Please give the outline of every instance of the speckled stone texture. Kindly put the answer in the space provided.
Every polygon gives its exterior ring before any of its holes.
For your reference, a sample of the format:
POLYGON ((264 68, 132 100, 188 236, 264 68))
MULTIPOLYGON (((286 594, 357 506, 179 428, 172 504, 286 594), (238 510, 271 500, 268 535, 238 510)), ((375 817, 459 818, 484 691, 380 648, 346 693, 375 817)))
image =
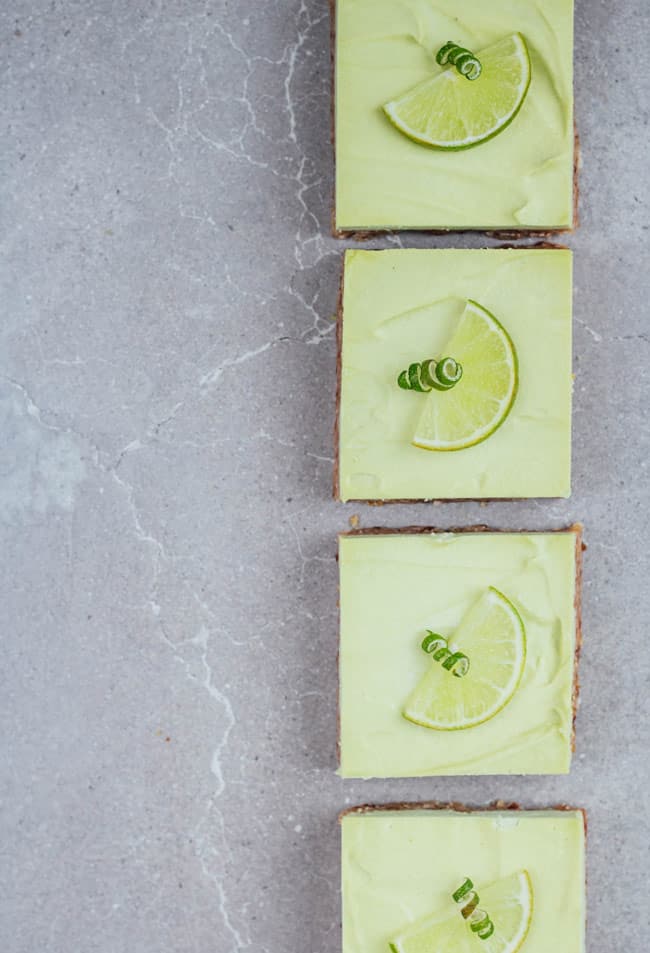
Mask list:
MULTIPOLYGON (((499 796, 538 806, 565 800, 589 808, 589 953, 647 951, 648 908, 641 890, 648 874, 650 776, 647 759, 650 589, 648 259, 648 5, 646 0, 579 0, 577 15, 577 109, 584 151, 582 227, 570 241, 576 253, 574 496, 560 503, 373 507, 337 505, 331 498, 335 352, 333 323, 342 244, 329 236, 333 162, 329 146, 329 18, 326 0, 146 0, 16 0, 0 12, 2 78, 0 488, 2 606, 0 944, 3 953, 336 953, 340 945, 337 811, 359 801, 437 798, 483 803, 499 796), (583 519, 589 546, 585 570, 585 645, 576 761, 571 777, 343 783, 335 773, 337 597, 336 535, 356 513, 362 525, 489 523, 510 528, 547 528, 583 519)), ((369 245, 482 246, 489 239, 404 236, 369 245)))

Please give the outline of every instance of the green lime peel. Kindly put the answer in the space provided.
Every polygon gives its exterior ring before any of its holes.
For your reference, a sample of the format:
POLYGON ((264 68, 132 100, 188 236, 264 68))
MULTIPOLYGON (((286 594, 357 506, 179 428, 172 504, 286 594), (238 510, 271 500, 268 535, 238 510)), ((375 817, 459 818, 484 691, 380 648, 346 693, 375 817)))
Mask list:
POLYGON ((482 65, 476 56, 470 51, 458 45, 453 41, 448 41, 438 52, 436 56, 436 62, 442 66, 449 64, 454 65, 458 72, 470 81, 474 81, 479 78, 482 72, 482 65))
POLYGON ((460 913, 468 923, 472 931, 482 940, 487 940, 494 932, 494 925, 487 913, 479 908, 480 898, 474 889, 474 885, 471 879, 467 878, 464 882, 452 895, 455 902, 461 905, 460 913))
POLYGON ((463 653, 459 652, 452 653, 448 646, 448 640, 428 629, 427 634, 421 645, 424 652, 432 656, 435 661, 442 663, 442 667, 457 677, 463 677, 468 673, 470 666, 469 658, 463 653))
POLYGON ((439 390, 450 390, 461 380, 463 372, 462 367, 454 358, 447 357, 440 360, 428 359, 420 363, 413 363, 399 374, 397 383, 402 389, 416 391, 422 393, 427 393, 434 389, 439 390))

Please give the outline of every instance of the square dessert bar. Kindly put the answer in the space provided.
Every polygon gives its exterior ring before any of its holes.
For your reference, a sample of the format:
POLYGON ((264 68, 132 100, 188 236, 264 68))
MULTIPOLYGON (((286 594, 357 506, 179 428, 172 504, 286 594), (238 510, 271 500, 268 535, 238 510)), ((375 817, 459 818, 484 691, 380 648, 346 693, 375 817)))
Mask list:
POLYGON ((586 917, 585 857, 586 817, 581 809, 518 810, 515 805, 473 811, 456 805, 410 804, 356 808, 341 815, 342 853, 342 953, 438 953, 479 951, 482 946, 492 949, 521 949, 523 953, 584 953, 586 917), (480 943, 493 934, 498 944, 480 943))
POLYGON ((408 229, 435 230, 484 230, 525 233, 571 230, 575 222, 577 149, 573 113, 573 0, 463 0, 462 5, 455 0, 334 0, 336 202, 334 220, 337 233, 408 229), (450 40, 484 64, 482 73, 474 82, 461 75, 453 54, 439 63, 435 56, 450 40), (418 85, 437 77, 441 80, 423 103, 410 109, 402 98, 418 85))
POLYGON ((581 642, 582 527, 552 532, 499 532, 482 528, 449 532, 421 529, 356 531, 340 536, 339 772, 342 777, 404 777, 449 775, 566 774, 570 770, 578 694, 578 664, 581 642))
POLYGON ((348 251, 345 255, 339 322, 339 376, 334 495, 344 501, 569 497, 570 493, 572 373, 572 252, 559 248, 512 249, 348 251), (460 361, 463 374, 451 389, 435 389, 423 375, 438 372, 432 360, 446 357, 460 361))

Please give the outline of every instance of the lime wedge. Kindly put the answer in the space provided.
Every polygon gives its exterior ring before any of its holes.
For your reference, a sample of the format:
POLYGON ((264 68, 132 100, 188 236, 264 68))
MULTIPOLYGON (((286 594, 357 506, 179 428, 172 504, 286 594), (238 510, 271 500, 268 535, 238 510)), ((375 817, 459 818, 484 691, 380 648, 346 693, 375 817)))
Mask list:
POLYGON ((468 448, 488 438, 505 420, 513 405, 518 387, 518 363, 514 345, 506 331, 496 318, 478 303, 470 300, 451 339, 445 349, 463 368, 463 376, 453 388, 442 392, 434 390, 428 395, 413 438, 414 445, 428 450, 453 451, 468 448))
POLYGON ((515 33, 476 54, 482 68, 481 76, 471 82, 452 65, 416 86, 399 98, 386 104, 383 109, 396 128, 414 141, 440 149, 457 150, 470 148, 496 136, 510 124, 522 106, 531 82, 531 64, 525 40, 521 34, 515 33))
POLYGON ((453 916, 433 916, 414 925, 390 943, 390 949, 395 953, 470 953, 515 953, 521 948, 530 927, 533 913, 533 893, 529 874, 524 870, 501 879, 484 888, 479 888, 481 909, 486 911, 494 925, 494 933, 485 940, 478 939, 457 909, 453 916))
POLYGON ((467 674, 459 678, 434 661, 430 662, 428 670, 407 701, 402 715, 408 720, 425 727, 441 730, 456 730, 469 728, 487 721, 503 709, 512 698, 519 684, 524 670, 526 654, 526 641, 524 625, 518 612, 509 600, 491 586, 467 612, 450 642, 468 656, 470 664, 467 674))

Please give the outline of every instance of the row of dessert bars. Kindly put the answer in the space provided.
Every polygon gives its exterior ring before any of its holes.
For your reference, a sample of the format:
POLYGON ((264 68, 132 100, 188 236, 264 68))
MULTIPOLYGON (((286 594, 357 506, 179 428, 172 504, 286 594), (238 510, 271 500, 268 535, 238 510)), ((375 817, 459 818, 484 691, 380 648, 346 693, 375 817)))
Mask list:
MULTIPOLYGON (((450 531, 428 529, 358 530, 340 536, 339 773, 344 778, 406 778, 451 775, 567 775, 574 748, 581 638, 582 526, 559 530, 504 533, 482 527, 450 531)), ((569 498, 571 488, 572 319, 572 253, 564 247, 543 244, 473 250, 420 249, 346 251, 339 310, 335 497, 346 502, 569 498)), ((354 238, 397 231, 490 231, 511 240, 572 230, 576 224, 577 147, 573 116, 573 0, 331 0, 335 60, 336 234, 354 238)), ((357 807, 341 815, 343 953, 549 953, 583 953, 585 946, 585 813, 579 809, 524 810, 504 802, 483 809, 429 802, 357 807)))

